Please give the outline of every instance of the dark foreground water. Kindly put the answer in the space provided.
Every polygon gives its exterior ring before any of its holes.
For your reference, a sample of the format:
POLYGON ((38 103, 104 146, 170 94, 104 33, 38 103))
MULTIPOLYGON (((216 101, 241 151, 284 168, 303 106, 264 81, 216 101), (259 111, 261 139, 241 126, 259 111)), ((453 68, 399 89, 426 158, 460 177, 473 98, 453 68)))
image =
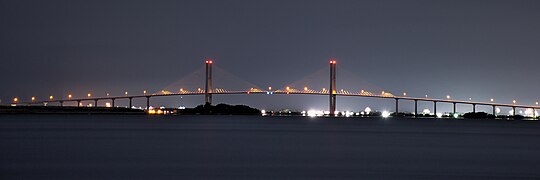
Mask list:
POLYGON ((485 121, 429 119, 331 118, 231 116, 158 116, 68 115, 19 115, 15 116, 0 116, 0 179, 207 179, 499 179, 540 179, 540 122, 522 121, 485 121))

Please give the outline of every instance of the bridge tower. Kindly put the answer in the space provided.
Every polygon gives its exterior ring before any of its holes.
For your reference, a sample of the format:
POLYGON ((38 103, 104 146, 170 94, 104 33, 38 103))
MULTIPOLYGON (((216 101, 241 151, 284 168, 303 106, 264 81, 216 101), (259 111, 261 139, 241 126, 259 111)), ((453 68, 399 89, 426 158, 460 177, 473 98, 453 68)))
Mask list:
POLYGON ((207 104, 211 104, 212 102, 212 88, 213 90, 212 83, 212 66, 213 62, 212 59, 208 58, 205 62, 206 68, 206 76, 205 93, 205 103, 207 104))
POLYGON ((330 78, 329 97, 329 115, 331 116, 335 116, 336 106, 336 64, 336 60, 332 59, 331 61, 330 59, 330 78))

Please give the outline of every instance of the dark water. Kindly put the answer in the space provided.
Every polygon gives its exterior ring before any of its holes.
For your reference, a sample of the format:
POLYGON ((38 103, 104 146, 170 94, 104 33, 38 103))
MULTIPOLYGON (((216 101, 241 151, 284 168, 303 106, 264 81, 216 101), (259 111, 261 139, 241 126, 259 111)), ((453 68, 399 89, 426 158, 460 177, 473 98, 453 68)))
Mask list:
POLYGON ((337 118, 222 116, 134 116, 54 115, 0 116, 0 179, 540 179, 540 122, 522 121, 477 121, 430 119, 401 119, 359 118, 353 119, 337 118))

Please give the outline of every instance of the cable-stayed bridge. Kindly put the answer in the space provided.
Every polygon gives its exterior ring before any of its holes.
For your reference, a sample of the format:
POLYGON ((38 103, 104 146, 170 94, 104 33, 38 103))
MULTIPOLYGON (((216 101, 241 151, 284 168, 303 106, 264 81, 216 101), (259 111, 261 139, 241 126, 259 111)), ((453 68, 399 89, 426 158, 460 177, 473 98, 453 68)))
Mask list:
MULTIPOLYGON (((33 96, 29 102, 20 102, 18 98, 14 98, 12 104, 15 105, 35 105, 56 103, 62 107, 67 102, 77 102, 77 106, 81 106, 83 102, 90 101, 97 105, 99 101, 110 101, 111 107, 115 107, 116 100, 125 99, 129 99, 129 107, 133 107, 132 105, 133 99, 143 98, 146 99, 146 110, 150 110, 151 98, 155 97, 174 96, 204 96, 204 102, 211 104, 213 95, 232 95, 236 94, 251 95, 259 94, 274 95, 316 95, 329 97, 329 104, 328 108, 330 116, 334 116, 336 112, 336 96, 349 97, 359 97, 372 98, 391 99, 395 100, 395 112, 399 112, 399 101, 414 101, 414 114, 418 116, 418 102, 429 102, 433 103, 433 108, 434 114, 437 114, 437 104, 444 103, 448 103, 453 104, 453 113, 456 114, 456 105, 463 104, 471 105, 472 112, 476 112, 477 106, 488 106, 492 107, 493 115, 497 115, 496 107, 507 107, 512 108, 512 115, 516 115, 516 108, 532 109, 534 114, 540 107, 536 101, 536 105, 518 105, 515 100, 511 103, 496 103, 493 98, 488 102, 457 100, 453 99, 449 96, 445 99, 430 98, 426 97, 421 98, 417 97, 408 97, 405 93, 401 96, 383 91, 375 93, 363 90, 357 91, 351 91, 343 89, 336 89, 336 70, 337 60, 329 60, 330 69, 329 84, 328 88, 316 89, 311 89, 307 87, 301 87, 298 89, 289 86, 279 89, 273 89, 270 87, 263 89, 254 87, 241 90, 232 90, 213 87, 213 62, 210 58, 205 61, 205 87, 194 90, 190 90, 181 88, 177 91, 173 92, 168 90, 161 90, 160 92, 152 93, 143 92, 143 94, 135 95, 128 95, 127 92, 122 96, 114 96, 94 97, 89 93, 85 98, 75 98, 70 94, 67 98, 61 99, 54 99, 52 95, 48 100, 37 101, 33 96)), ((536 113, 534 116, 538 116, 536 113)))

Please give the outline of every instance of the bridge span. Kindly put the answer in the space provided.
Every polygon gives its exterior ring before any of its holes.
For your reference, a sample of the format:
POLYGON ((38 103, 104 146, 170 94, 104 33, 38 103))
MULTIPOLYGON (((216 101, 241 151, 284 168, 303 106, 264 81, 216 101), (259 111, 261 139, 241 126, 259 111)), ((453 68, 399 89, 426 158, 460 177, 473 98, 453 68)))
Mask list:
POLYGON ((206 70, 205 89, 199 89, 192 91, 181 89, 177 92, 162 91, 161 93, 148 94, 145 92, 139 95, 132 95, 118 96, 92 97, 89 95, 85 98, 73 98, 70 94, 67 99, 53 99, 51 95, 50 100, 36 101, 34 96, 30 102, 20 102, 15 98, 13 104, 18 105, 33 105, 57 103, 61 106, 66 102, 76 102, 79 107, 83 101, 93 101, 96 107, 99 101, 110 101, 113 107, 115 107, 115 101, 122 99, 129 99, 129 107, 133 107, 133 99, 142 98, 146 98, 146 109, 150 109, 150 98, 155 97, 180 96, 191 96, 204 95, 205 103, 212 103, 212 96, 215 95, 301 95, 316 95, 329 96, 329 108, 330 116, 333 116, 336 109, 336 96, 349 97, 380 98, 381 99, 391 99, 395 100, 395 112, 399 112, 399 101, 414 101, 415 115, 418 115, 418 102, 433 102, 434 113, 437 114, 437 103, 448 103, 453 104, 453 113, 456 113, 456 106, 459 104, 471 105, 472 112, 476 112, 476 106, 491 106, 493 111, 493 115, 497 115, 496 107, 508 107, 513 109, 513 115, 516 116, 516 108, 533 109, 533 114, 540 106, 536 102, 536 106, 530 105, 518 105, 514 100, 513 104, 499 103, 495 103, 493 99, 489 102, 458 100, 451 99, 423 98, 403 96, 397 96, 387 92, 373 93, 362 90, 358 92, 352 92, 345 90, 336 90, 336 60, 330 60, 330 84, 328 89, 317 90, 309 89, 305 86, 303 90, 298 90, 291 87, 287 87, 283 89, 273 90, 270 88, 265 90, 254 88, 246 90, 240 90, 232 91, 218 88, 214 89, 212 85, 212 66, 213 62, 210 58, 205 61, 206 70))

